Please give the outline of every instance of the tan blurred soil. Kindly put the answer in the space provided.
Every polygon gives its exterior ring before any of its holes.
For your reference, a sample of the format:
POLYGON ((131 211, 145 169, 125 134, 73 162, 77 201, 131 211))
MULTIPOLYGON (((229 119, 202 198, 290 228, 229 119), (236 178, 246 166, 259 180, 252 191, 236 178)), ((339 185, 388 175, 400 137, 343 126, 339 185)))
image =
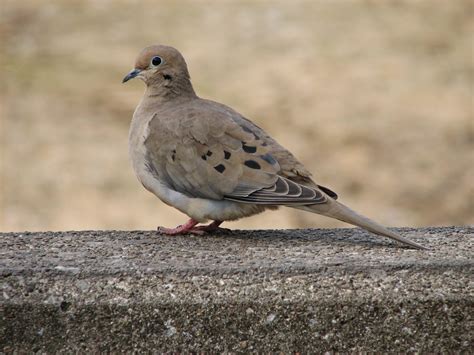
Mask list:
MULTIPOLYGON (((0 138, 0 231, 96 229, 152 229, 159 225, 171 226, 184 221, 184 216, 166 206, 142 188, 133 175, 127 156, 127 134, 131 115, 143 92, 143 84, 137 81, 123 86, 120 79, 131 69, 137 52, 144 46, 155 43, 170 44, 180 49, 187 59, 195 88, 201 96, 228 104, 267 130, 298 157, 314 174, 317 181, 337 191, 344 202, 363 213, 388 225, 405 226, 474 224, 474 116, 473 99, 474 67, 473 53, 474 33, 473 4, 470 0, 448 1, 178 1, 6 1, 0 5, 0 91, 1 109, 0 138)), ((338 222, 287 208, 226 225, 232 228, 271 228, 340 226, 338 222)))

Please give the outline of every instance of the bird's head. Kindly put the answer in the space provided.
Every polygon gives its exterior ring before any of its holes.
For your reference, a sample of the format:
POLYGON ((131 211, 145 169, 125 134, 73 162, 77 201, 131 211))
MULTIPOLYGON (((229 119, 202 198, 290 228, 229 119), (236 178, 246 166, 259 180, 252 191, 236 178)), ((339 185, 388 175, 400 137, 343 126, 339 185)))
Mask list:
POLYGON ((140 52, 136 60, 134 68, 124 77, 122 82, 124 83, 134 78, 138 78, 145 82, 148 87, 152 86, 166 88, 164 87, 182 86, 187 84, 191 85, 189 74, 185 60, 179 51, 172 47, 163 45, 154 45, 145 48, 140 52))

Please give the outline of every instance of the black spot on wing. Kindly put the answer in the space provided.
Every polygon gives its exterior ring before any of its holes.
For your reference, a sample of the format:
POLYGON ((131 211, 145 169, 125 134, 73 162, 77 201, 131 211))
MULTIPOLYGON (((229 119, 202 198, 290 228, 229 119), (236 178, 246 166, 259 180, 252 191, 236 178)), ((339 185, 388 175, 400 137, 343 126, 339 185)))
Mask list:
POLYGON ((320 189, 329 196, 334 199, 337 199, 338 197, 337 193, 334 192, 328 188, 320 185, 317 185, 319 189, 320 189))
POLYGON ((225 170, 226 169, 224 165, 222 164, 220 164, 214 167, 214 169, 220 173, 223 173, 225 170))
POLYGON ((278 164, 277 163, 277 162, 268 152, 267 154, 261 155, 260 158, 261 158, 268 163, 272 165, 278 164))
POLYGON ((249 146, 245 144, 247 143, 243 142, 242 141, 242 146, 243 150, 247 153, 255 153, 257 149, 255 146, 249 146))
POLYGON ((231 153, 227 151, 224 150, 224 159, 228 160, 231 156, 231 153))
POLYGON ((241 124, 241 128, 246 132, 249 133, 253 133, 251 129, 246 126, 242 125, 241 124))
POLYGON ((260 164, 257 164, 259 163, 253 160, 247 160, 243 163, 248 167, 254 169, 261 169, 261 168, 260 164))
POLYGON ((207 160, 207 156, 206 155, 202 155, 201 157, 203 160, 207 160))
POLYGON ((210 155, 211 157, 213 153, 212 152, 208 150, 206 154, 206 155, 210 157, 210 155))
POLYGON ((255 140, 260 140, 260 137, 248 127, 247 127, 243 125, 241 127, 245 132, 250 133, 254 136, 255 140))

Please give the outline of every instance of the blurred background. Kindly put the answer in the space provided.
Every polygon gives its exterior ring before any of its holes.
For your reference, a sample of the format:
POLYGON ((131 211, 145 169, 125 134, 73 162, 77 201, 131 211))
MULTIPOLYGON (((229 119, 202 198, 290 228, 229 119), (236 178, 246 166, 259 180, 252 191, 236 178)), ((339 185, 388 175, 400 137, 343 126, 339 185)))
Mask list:
MULTIPOLYGON (((172 45, 180 50, 187 60, 195 89, 200 96, 225 103, 266 129, 282 144, 291 150, 313 173, 316 181, 338 192, 341 200, 362 213, 390 226, 457 225, 474 224, 473 182, 474 178, 473 36, 474 32, 473 5, 472 0, 378 1, 119 1, 68 1, 2 0, 0 12, 1 59, 0 78, 1 119, 0 132, 0 231, 98 229, 153 229, 160 225, 173 226, 184 221, 187 217, 163 204, 137 182, 128 160, 127 137, 131 116, 144 91, 144 84, 137 80, 122 86, 121 79, 131 68, 141 47, 157 43, 172 45)), ((283 208, 277 211, 226 224, 230 228, 282 228, 343 226, 338 222, 304 212, 283 208)))

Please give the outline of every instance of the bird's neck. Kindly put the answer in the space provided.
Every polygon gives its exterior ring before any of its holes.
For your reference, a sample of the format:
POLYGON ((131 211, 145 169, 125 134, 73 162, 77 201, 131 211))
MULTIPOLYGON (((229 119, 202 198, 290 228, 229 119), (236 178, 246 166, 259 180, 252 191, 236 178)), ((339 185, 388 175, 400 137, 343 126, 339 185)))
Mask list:
POLYGON ((189 78, 185 77, 175 77, 168 81, 162 81, 158 83, 153 83, 152 85, 148 85, 145 94, 145 96, 152 98, 159 99, 165 101, 177 99, 181 98, 185 98, 196 97, 196 94, 191 83, 189 78))

